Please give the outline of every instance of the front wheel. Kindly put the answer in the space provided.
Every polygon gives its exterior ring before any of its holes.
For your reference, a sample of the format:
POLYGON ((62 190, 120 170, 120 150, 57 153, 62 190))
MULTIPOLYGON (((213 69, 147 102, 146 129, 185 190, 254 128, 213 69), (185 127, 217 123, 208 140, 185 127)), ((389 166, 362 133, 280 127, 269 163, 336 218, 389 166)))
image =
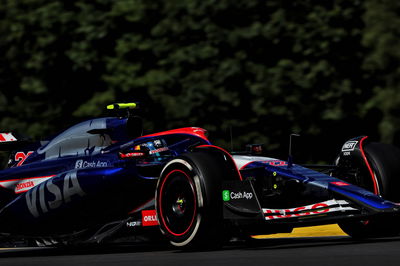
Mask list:
POLYGON ((221 245, 222 235, 221 231, 222 227, 222 196, 221 198, 222 177, 226 174, 223 161, 218 156, 204 152, 195 152, 190 154, 184 155, 172 160, 164 167, 157 185, 156 196, 156 205, 157 215, 161 231, 170 241, 174 246, 183 247, 210 248, 216 248, 221 245))
MULTIPOLYGON (((351 163, 346 166, 347 171, 342 172, 343 179, 351 177, 349 182, 371 191, 381 196, 386 199, 396 202, 400 202, 400 150, 392 145, 377 143, 368 143, 363 147, 361 142, 360 149, 362 158, 352 158, 351 163)), ((382 237, 389 236, 397 236, 400 232, 400 222, 398 218, 377 218, 359 221, 347 221, 338 224, 343 231, 354 238, 382 237)))

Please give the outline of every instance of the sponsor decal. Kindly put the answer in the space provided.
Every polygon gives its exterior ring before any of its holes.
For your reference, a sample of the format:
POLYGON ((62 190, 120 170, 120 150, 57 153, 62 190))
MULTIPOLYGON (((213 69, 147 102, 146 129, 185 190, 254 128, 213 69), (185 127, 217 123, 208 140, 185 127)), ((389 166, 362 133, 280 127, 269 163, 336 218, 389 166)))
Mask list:
POLYGON ((17 163, 17 166, 21 166, 24 163, 28 156, 29 156, 34 152, 32 151, 29 152, 25 154, 24 152, 17 152, 14 157, 14 160, 19 163, 17 163))
POLYGON ((349 152, 354 151, 355 148, 357 143, 359 142, 357 141, 347 141, 342 147, 342 152, 349 152))
POLYGON ((102 167, 106 167, 108 166, 108 162, 100 161, 91 161, 77 160, 75 164, 75 169, 89 168, 102 167))
POLYGON ((145 226, 154 226, 158 225, 157 215, 156 214, 156 210, 143 210, 142 213, 142 225, 145 226))
POLYGON ((163 147, 161 148, 160 148, 153 150, 150 151, 149 154, 153 154, 162 152, 167 151, 168 151, 168 148, 167 147, 163 147))
POLYGON ((0 142, 6 142, 13 141, 17 141, 17 139, 11 134, 13 133, 0 133, 0 142))
POLYGON ((320 204, 316 204, 311 206, 312 207, 300 207, 293 209, 279 210, 275 210, 267 209, 264 211, 266 219, 267 219, 288 218, 298 216, 304 216, 312 214, 317 214, 327 212, 329 211, 328 205, 321 203, 320 204), (323 210, 317 210, 318 207, 323 207, 323 210), (312 212, 308 211, 312 209, 312 212))
POLYGON ((232 192, 230 193, 230 197, 232 200, 243 199, 249 200, 253 198, 253 194, 252 192, 248 192, 244 191, 242 192, 232 192))
POLYGON ((286 161, 276 160, 269 160, 267 161, 262 161, 262 163, 266 163, 272 166, 286 166, 288 165, 286 161))
POLYGON ((242 199, 249 200, 253 198, 253 193, 251 192, 245 192, 247 191, 239 192, 235 192, 227 190, 223 190, 222 193, 222 195, 223 201, 238 200, 242 199))
POLYGON ((132 222, 127 222, 126 225, 128 227, 136 227, 141 225, 141 222, 139 221, 130 221, 132 222))
POLYGON ((230 191, 228 190, 223 190, 222 195, 223 201, 229 201, 230 199, 230 191))
POLYGON ((22 191, 23 190, 28 189, 28 190, 36 185, 34 183, 33 181, 28 181, 26 182, 19 183, 16 185, 15 192, 17 193, 22 191))
POLYGON ((131 152, 127 153, 119 153, 120 157, 121 158, 123 159, 128 158, 143 157, 145 156, 145 153, 143 152, 131 152))
POLYGON ((340 212, 357 210, 351 207, 350 207, 348 202, 344 200, 337 200, 333 199, 327 201, 299 207, 286 209, 263 209, 264 214, 266 220, 280 219, 285 218, 291 218, 304 216, 317 215, 331 212, 335 212, 342 211, 340 212))
POLYGON ((42 214, 46 213, 50 210, 59 208, 62 204, 71 202, 71 198, 75 196, 84 196, 85 194, 80 185, 77 178, 77 171, 66 173, 63 180, 62 188, 52 182, 55 179, 50 179, 31 189, 25 194, 25 198, 28 209, 33 217, 38 217, 42 214))
MULTIPOLYGON (((165 143, 161 140, 158 139, 156 140, 145 143, 139 145, 142 147, 145 147, 150 150, 149 153, 150 154, 154 154, 170 150, 166 147, 165 143)), ((135 148, 136 150, 136 147, 135 148)))
POLYGON ((0 185, 1 187, 13 190, 17 194, 25 192, 29 190, 39 184, 55 176, 56 175, 51 175, 49 176, 36 177, 26 178, 16 179, 10 180, 0 181, 0 185))

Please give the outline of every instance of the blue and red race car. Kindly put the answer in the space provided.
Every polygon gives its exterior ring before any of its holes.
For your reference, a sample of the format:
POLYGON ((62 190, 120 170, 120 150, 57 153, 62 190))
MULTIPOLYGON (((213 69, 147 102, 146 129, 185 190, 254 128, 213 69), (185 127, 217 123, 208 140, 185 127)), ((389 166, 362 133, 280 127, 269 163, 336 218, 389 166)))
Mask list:
POLYGON ((348 141, 343 145, 334 165, 317 167, 318 171, 288 161, 257 155, 261 151, 257 148, 241 154, 231 154, 221 148, 211 144, 204 129, 192 127, 172 130, 149 135, 142 135, 141 119, 131 114, 137 104, 111 104, 108 108, 117 112, 117 117, 97 118, 80 123, 64 131, 48 141, 36 142, 21 140, 12 133, 0 133, 0 150, 12 151, 8 167, 0 172, 0 234, 9 239, 31 239, 43 244, 100 243, 133 236, 153 236, 160 232, 161 237, 180 247, 218 247, 232 237, 246 237, 251 235, 289 232, 296 227, 336 223, 348 234, 358 238, 391 236, 399 234, 400 196, 400 150, 391 145, 369 142, 367 137, 358 137, 348 141), (121 116, 121 111, 128 115, 121 116))

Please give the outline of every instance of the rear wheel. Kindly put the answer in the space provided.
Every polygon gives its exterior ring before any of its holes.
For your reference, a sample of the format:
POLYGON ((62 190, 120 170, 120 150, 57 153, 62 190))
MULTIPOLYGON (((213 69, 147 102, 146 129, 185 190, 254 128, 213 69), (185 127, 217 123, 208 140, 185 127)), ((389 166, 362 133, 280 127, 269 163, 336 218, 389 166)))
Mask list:
MULTIPOLYGON (((377 143, 367 143, 364 148, 364 154, 369 164, 369 169, 362 160, 353 160, 350 168, 348 165, 348 172, 343 172, 344 177, 353 177, 349 181, 355 184, 371 191, 381 196, 386 199, 396 202, 400 202, 400 150, 392 145, 377 143)), ((400 222, 398 218, 388 218, 377 218, 359 221, 347 221, 338 224, 344 232, 355 238, 381 237, 388 236, 394 236, 400 234, 400 222)))
POLYGON ((226 173, 223 161, 216 155, 203 152, 196 152, 175 158, 167 164, 163 170, 157 186, 156 195, 156 205, 157 215, 162 233, 170 240, 171 244, 181 247, 212 248, 218 248, 221 244, 222 236, 221 232, 222 226, 222 198, 221 196, 222 178, 226 173))

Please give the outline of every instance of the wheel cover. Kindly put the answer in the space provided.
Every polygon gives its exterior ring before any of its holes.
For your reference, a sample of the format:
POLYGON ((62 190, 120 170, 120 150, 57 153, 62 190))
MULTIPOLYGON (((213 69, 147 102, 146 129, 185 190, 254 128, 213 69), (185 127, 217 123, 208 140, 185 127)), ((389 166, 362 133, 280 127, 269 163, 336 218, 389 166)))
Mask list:
POLYGON ((192 228, 197 214, 197 199, 195 186, 193 181, 186 172, 178 169, 174 169, 168 173, 162 181, 159 194, 159 200, 158 200, 160 219, 161 225, 165 228, 168 233, 174 236, 179 237, 183 236, 189 232, 192 228))

